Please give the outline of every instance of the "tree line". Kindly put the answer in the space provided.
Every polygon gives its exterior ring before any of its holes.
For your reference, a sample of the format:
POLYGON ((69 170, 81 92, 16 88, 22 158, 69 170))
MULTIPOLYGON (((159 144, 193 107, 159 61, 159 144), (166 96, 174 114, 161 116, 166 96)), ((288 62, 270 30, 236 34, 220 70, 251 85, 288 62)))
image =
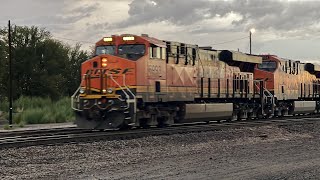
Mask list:
MULTIPOLYGON (((44 29, 34 26, 30 27, 24 26, 12 26, 11 30, 12 36, 12 48, 13 98, 16 99, 22 96, 50 97, 52 99, 58 99, 64 96, 70 96, 78 87, 80 83, 80 69, 81 63, 88 59, 88 53, 80 49, 81 45, 78 44, 71 46, 53 38, 50 32, 44 29)), ((8 28, 0 28, 0 100, 4 100, 8 97, 9 87, 9 60, 8 55, 9 51, 8 44, 8 28)))

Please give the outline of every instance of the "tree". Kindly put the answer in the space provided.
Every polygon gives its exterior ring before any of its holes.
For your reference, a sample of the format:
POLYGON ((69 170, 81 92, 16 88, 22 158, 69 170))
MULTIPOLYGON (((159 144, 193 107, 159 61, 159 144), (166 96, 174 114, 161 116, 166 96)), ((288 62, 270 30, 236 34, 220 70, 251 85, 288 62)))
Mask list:
POLYGON ((81 63, 88 59, 88 53, 80 50, 81 46, 80 44, 76 44, 76 46, 69 50, 69 57, 68 66, 66 66, 64 74, 66 74, 66 77, 65 77, 67 80, 66 84, 68 88, 67 87, 66 92, 68 95, 72 95, 77 88, 79 87, 81 80, 81 63))
POLYGON ((7 88, 8 84, 6 83, 8 78, 8 73, 6 73, 6 69, 8 69, 7 56, 7 52, 6 48, 5 43, 4 41, 0 39, 0 101, 6 97, 7 95, 7 88))
MULTIPOLYGON (((80 64, 88 58, 87 52, 80 50, 80 44, 75 45, 75 47, 72 47, 52 38, 50 33, 44 29, 40 29, 34 26, 30 27, 23 26, 14 26, 12 29, 12 43, 13 65, 13 73, 14 99, 15 99, 22 95, 27 96, 37 96, 50 97, 53 99, 57 99, 63 96, 69 95, 74 91, 75 91, 80 82, 80 64)), ((0 81, 1 83, 0 88, 3 87, 3 89, 0 93, 0 99, 7 91, 8 77, 6 69, 8 68, 8 60, 5 56, 8 52, 8 41, 7 37, 8 29, 0 29, 0 81)))

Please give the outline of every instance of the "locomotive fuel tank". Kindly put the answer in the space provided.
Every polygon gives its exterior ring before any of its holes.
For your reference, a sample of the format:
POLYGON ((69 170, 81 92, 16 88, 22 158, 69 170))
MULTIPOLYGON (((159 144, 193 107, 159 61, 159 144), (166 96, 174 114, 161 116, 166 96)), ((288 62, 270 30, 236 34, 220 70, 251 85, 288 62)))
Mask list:
POLYGON ((293 107, 293 111, 292 114, 309 113, 314 113, 316 109, 316 101, 294 101, 293 107))
POLYGON ((186 104, 184 121, 182 122, 188 122, 190 121, 195 122, 196 120, 201 121, 219 120, 224 119, 231 119, 233 114, 233 104, 231 103, 211 103, 209 104, 186 104))

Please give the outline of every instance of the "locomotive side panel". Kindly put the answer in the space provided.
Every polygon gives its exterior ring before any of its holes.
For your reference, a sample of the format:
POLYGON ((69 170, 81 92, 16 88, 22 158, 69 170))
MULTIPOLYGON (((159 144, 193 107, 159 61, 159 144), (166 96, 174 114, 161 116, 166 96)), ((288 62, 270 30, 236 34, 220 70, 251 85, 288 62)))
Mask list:
POLYGON ((167 72, 167 81, 168 97, 168 101, 194 101, 197 85, 196 80, 197 82, 197 66, 198 62, 196 60, 196 53, 195 55, 196 46, 182 43, 174 42, 167 41, 167 62, 166 66, 167 72))
POLYGON ((301 63, 297 61, 285 60, 273 55, 263 55, 264 60, 263 64, 259 66, 259 64, 255 70, 255 80, 264 80, 266 84, 266 89, 273 93, 278 100, 291 100, 300 99, 311 98, 314 93, 314 86, 312 82, 316 82, 316 77, 304 69, 305 64, 301 63))
POLYGON ((299 62, 289 61, 282 61, 278 64, 280 65, 275 74, 276 80, 274 85, 278 88, 275 92, 276 97, 280 100, 286 100, 305 99, 312 98, 314 93, 313 84, 314 81, 316 81, 316 77, 308 72, 304 69, 305 64, 299 62))

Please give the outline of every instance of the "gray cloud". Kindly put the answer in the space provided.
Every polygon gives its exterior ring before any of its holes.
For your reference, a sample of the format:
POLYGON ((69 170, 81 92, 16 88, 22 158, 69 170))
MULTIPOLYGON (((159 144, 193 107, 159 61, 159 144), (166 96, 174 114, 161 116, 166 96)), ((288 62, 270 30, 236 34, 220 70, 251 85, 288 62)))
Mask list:
POLYGON ((160 21, 167 20, 176 24, 181 25, 195 22, 199 20, 203 19, 202 15, 197 13, 197 11, 209 5, 209 2, 193 0, 184 1, 172 0, 153 1, 149 0, 133 0, 129 5, 130 8, 129 11, 130 18, 122 22, 117 25, 118 28, 122 28, 134 25, 146 23, 156 22, 160 21))
MULTIPOLYGON (((117 24, 114 28, 124 28, 136 25, 147 24, 153 22, 168 21, 178 25, 191 25, 196 22, 207 19, 217 18, 218 17, 222 18, 231 13, 235 13, 243 18, 239 21, 233 21, 233 27, 229 27, 227 28, 242 29, 248 29, 251 27, 255 27, 258 29, 267 29, 286 30, 304 28, 320 22, 320 1, 295 1, 263 0, 244 0, 222 1, 190 0, 186 1, 176 0, 134 0, 129 4, 130 8, 129 13, 130 17, 126 20, 117 24)), ((214 26, 211 30, 215 30, 214 26)))
MULTIPOLYGON (((258 31, 253 37, 253 52, 258 53, 274 53, 281 56, 303 58, 320 58, 320 54, 317 48, 320 35, 320 0, 309 1, 305 0, 94 0, 2 0, 0 8, 0 26, 6 26, 9 19, 16 25, 34 25, 45 28, 52 32, 53 36, 69 38, 85 42, 94 42, 84 45, 86 48, 102 37, 114 34, 130 33, 135 34, 146 33, 157 38, 202 45, 214 45, 218 49, 238 49, 248 52, 248 39, 222 44, 218 43, 241 38, 249 35, 248 30, 254 26, 258 31)), ((70 41, 71 45, 75 41, 70 41)))
POLYGON ((49 29, 60 30, 64 30, 68 27, 66 25, 72 24, 84 18, 90 17, 92 12, 96 10, 98 6, 97 3, 79 7, 77 6, 74 8, 69 8, 69 3, 77 3, 77 0, 68 0, 68 4, 63 1, 56 2, 51 0, 26 0, 22 1, 18 0, 11 0, 3 2, 0 8, 0 14, 1 12, 0 21, 4 22, 11 19, 14 24, 21 25, 38 25, 49 29), (15 8, 17 10, 11 10, 15 8))

